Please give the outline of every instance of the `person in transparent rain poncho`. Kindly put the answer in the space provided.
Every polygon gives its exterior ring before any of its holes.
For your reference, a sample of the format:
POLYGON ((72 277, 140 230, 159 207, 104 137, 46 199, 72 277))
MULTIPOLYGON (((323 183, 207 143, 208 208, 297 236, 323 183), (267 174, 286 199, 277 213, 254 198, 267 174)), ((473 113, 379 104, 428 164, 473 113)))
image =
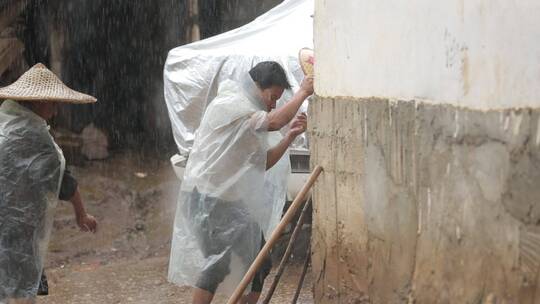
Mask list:
MULTIPOLYGON (((306 130, 307 115, 297 113, 301 105, 313 92, 313 79, 309 77, 303 80, 299 89, 286 104, 276 110, 276 102, 290 85, 284 70, 277 62, 266 61, 256 64, 240 82, 226 80, 220 84, 217 95, 207 108, 195 136, 194 144, 187 163, 179 197, 173 235, 169 277, 195 287, 192 300, 194 304, 210 303, 219 287, 220 292, 227 281, 229 287, 237 285, 255 258, 264 243, 262 227, 269 214, 260 214, 268 202, 264 195, 265 172, 279 161, 295 138, 306 130), (289 129, 277 145, 269 147, 268 140, 269 132, 279 130, 289 124, 289 129)), ((242 303, 256 303, 262 289, 263 281, 269 272, 271 264, 268 260, 255 277, 248 292, 242 299, 242 303)))
POLYGON ((55 115, 58 104, 65 103, 79 104, 96 102, 95 98, 69 89, 50 71, 43 64, 37 64, 20 77, 16 82, 11 85, 0 89, 0 100, 4 100, 0 106, 0 303, 17 304, 34 303, 41 276, 56 204, 58 199, 72 201, 78 225, 82 230, 95 232, 97 225, 96 220, 85 211, 75 179, 65 170, 65 160, 61 150, 50 135, 47 121, 55 115))

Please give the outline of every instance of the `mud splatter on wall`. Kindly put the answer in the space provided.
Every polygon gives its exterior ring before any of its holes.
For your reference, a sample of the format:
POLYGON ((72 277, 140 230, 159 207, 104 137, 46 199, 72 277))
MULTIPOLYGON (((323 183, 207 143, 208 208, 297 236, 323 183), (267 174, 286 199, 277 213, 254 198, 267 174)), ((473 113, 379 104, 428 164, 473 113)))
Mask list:
POLYGON ((531 38, 540 34, 536 14, 540 13, 540 4, 532 1, 502 4, 484 0, 435 2, 417 1, 336 1, 317 0, 315 17, 316 83, 317 98, 310 107, 310 127, 312 164, 322 165, 325 170, 314 191, 313 271, 316 303, 538 303, 540 299, 540 149, 538 142, 540 111, 540 58, 534 52, 540 51, 540 43, 531 38), (511 24, 502 22, 501 16, 517 21, 511 24))

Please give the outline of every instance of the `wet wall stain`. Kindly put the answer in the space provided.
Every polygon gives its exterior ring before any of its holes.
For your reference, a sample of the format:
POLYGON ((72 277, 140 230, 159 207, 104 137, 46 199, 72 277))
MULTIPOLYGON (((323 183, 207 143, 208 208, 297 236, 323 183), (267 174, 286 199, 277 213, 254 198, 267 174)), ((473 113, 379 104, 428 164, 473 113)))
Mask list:
POLYGON ((314 190, 313 272, 319 278, 314 289, 317 303, 487 303, 491 301, 531 304, 538 301, 540 265, 540 191, 540 147, 538 143, 540 109, 513 109, 481 111, 441 104, 381 99, 319 98, 311 105, 310 126, 312 164, 322 165, 325 170, 314 190))

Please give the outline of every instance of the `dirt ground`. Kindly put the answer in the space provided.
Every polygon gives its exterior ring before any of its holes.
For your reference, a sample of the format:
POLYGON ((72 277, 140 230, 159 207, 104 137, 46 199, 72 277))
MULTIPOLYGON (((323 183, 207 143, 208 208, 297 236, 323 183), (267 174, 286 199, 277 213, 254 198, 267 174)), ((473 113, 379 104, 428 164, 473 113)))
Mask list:
MULTIPOLYGON (((46 271, 49 281, 50 295, 38 298, 37 304, 68 303, 190 303, 191 291, 189 287, 182 287, 169 283, 166 279, 172 227, 176 205, 176 195, 179 184, 168 162, 126 153, 116 155, 105 161, 88 162, 81 166, 69 167, 79 181, 82 196, 88 212, 96 217, 99 222, 98 232, 94 234, 80 232, 75 223, 70 203, 61 202, 57 209, 49 250, 46 271)), ((298 261, 292 263, 285 273, 271 303, 290 303, 294 293, 302 267, 298 261)), ((312 283, 309 271, 298 303, 313 303, 311 289, 312 283)), ((227 298, 217 297, 214 303, 225 303, 227 298)), ((267 280, 266 285, 270 284, 275 269, 267 280)))

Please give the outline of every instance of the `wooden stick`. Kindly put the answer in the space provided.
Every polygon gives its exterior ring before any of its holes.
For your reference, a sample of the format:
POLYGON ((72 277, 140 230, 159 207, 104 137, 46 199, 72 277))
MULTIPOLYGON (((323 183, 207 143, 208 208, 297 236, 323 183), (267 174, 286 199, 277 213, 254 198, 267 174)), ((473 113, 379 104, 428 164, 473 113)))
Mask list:
POLYGON ((188 9, 188 13, 190 20, 190 28, 188 32, 189 41, 192 42, 199 41, 200 39, 200 32, 199 17, 200 13, 199 8, 199 4, 198 0, 189 0, 187 3, 188 9))
POLYGON ((310 246, 308 246, 306 258, 302 272, 296 291, 293 299, 291 303, 292 304, 296 304, 297 301, 299 297, 304 281, 307 271, 310 261, 310 255, 311 253, 310 246))
POLYGON ((267 293, 262 303, 265 304, 269 303, 273 295, 281 277, 284 271, 286 265, 290 257, 293 246, 302 228, 307 211, 311 205, 311 197, 304 206, 295 228, 292 234, 285 252, 282 258, 276 274, 273 280, 272 284, 267 293))
POLYGON ((245 290, 253 278, 265 259, 269 254, 271 248, 277 243, 283 231, 290 222, 305 199, 305 197, 322 171, 322 167, 317 166, 300 192, 297 196, 280 222, 273 232, 270 238, 263 247, 246 273, 234 292, 228 300, 227 304, 236 304, 237 302, 242 296, 245 290))

